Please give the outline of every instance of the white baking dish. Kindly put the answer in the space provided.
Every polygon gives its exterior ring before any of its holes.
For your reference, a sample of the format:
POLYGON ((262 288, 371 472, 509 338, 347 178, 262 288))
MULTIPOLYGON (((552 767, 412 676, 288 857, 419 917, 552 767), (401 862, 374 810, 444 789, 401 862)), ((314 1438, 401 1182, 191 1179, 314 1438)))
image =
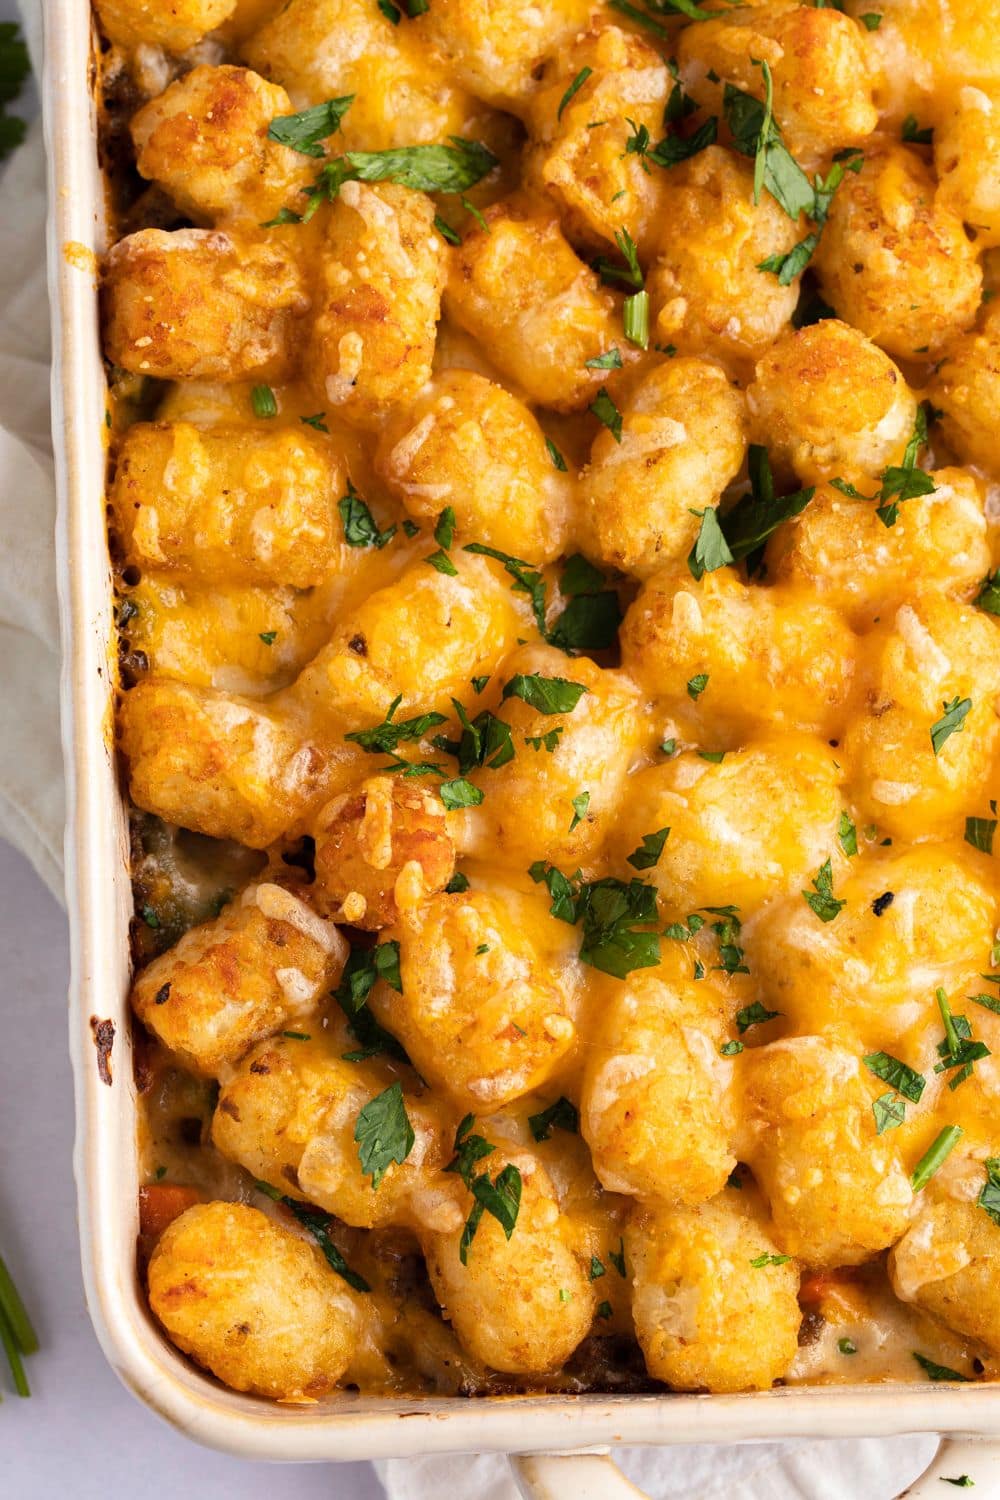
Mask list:
MULTIPOLYGON (((1000 1439, 1000 1385, 942 1389, 924 1385, 794 1388, 747 1396, 618 1396, 403 1400, 346 1394, 314 1407, 280 1407, 233 1393, 196 1370, 160 1335, 147 1310, 134 1272, 137 1219, 136 1109, 127 1018, 129 887, 125 823, 112 746, 113 628, 104 511, 104 380, 98 342, 95 257, 103 247, 103 201, 92 99, 92 34, 88 0, 46 0, 44 98, 50 167, 49 269, 53 298, 53 414, 59 496, 57 543, 63 648, 63 733, 67 781, 66 888, 72 935, 70 1042, 76 1082, 76 1170, 84 1279, 91 1316, 107 1357, 126 1385, 153 1409, 196 1440, 243 1456, 293 1460, 344 1460, 473 1450, 551 1455, 514 1464, 525 1496, 603 1500, 639 1494, 605 1460, 591 1456, 551 1456, 604 1445, 750 1441, 785 1437, 886 1435, 928 1430, 1000 1439)), ((1000 1448, 946 1441, 933 1468, 909 1495, 939 1495, 940 1475, 972 1472, 979 1497, 1000 1497, 1000 1448)))

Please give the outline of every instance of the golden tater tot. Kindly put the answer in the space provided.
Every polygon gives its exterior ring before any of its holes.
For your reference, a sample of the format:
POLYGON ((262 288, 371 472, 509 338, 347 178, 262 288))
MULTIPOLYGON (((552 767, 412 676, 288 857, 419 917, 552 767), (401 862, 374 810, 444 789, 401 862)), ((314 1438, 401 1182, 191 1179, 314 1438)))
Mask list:
POLYGON ((753 164, 720 147, 712 146, 669 172, 661 215, 657 225, 656 260, 647 281, 657 339, 662 345, 675 345, 682 354, 707 353, 724 360, 747 361, 760 357, 787 326, 800 296, 797 281, 783 287, 775 274, 760 269, 761 262, 773 255, 787 254, 803 235, 801 229, 766 192, 753 204, 753 164))
POLYGON ((802 513, 774 533, 767 546, 767 573, 777 581, 793 585, 801 606, 803 588, 833 608, 843 610, 856 624, 865 625, 911 593, 916 579, 924 592, 934 590, 966 601, 976 592, 989 569, 991 560, 985 512, 985 485, 973 474, 955 467, 933 472, 934 491, 900 503, 895 523, 887 528, 877 513, 877 503, 850 498, 833 487, 822 486, 802 513))
POLYGON ((489 890, 436 895, 402 916, 401 925, 386 932, 386 939, 399 941, 402 994, 380 983, 369 1002, 382 1024, 400 1039, 422 1076, 464 1110, 498 1107, 542 1086, 575 1047, 583 980, 576 954, 578 939, 573 928, 550 917, 547 891, 525 893, 494 882, 489 890))
POLYGON ((522 0, 493 0, 471 5, 468 0, 436 0, 419 19, 416 30, 423 43, 429 41, 446 58, 453 76, 476 97, 521 113, 537 87, 537 66, 564 40, 587 26, 594 0, 551 0, 544 5, 525 6, 522 0))
POLYGON ((440 1103, 404 1092, 403 1104, 415 1141, 403 1162, 389 1161, 376 1189, 372 1176, 363 1174, 356 1133, 361 1110, 397 1081, 396 1072, 380 1059, 346 1060, 353 1047, 342 1025, 325 1030, 317 1020, 304 1038, 275 1038, 256 1048, 223 1083, 212 1125, 212 1141, 223 1154, 281 1193, 318 1205, 352 1226, 363 1228, 410 1221, 417 1212, 409 1206, 412 1197, 419 1203, 421 1220, 437 1210, 442 1227, 449 1228, 459 1217, 447 1197, 438 1205, 432 1177, 447 1162, 449 1151, 440 1103))
POLYGON ((666 176, 661 168, 652 168, 635 152, 627 152, 628 141, 644 128, 655 141, 662 131, 664 110, 673 82, 659 54, 644 41, 611 25, 568 42, 547 62, 531 103, 529 119, 532 140, 524 162, 525 179, 556 200, 569 239, 598 248, 614 246, 616 233, 627 230, 643 257, 649 252, 663 209, 666 176), (589 73, 568 104, 562 105, 567 90, 585 69, 589 73))
POLYGON ((976 1200, 989 1181, 983 1151, 955 1162, 955 1170, 940 1172, 931 1187, 921 1194, 919 1213, 890 1253, 888 1266, 894 1292, 905 1302, 913 1303, 949 1327, 981 1343, 994 1354, 1000 1354, 1000 1226, 976 1200))
POLYGON ((864 712, 852 721, 843 744, 850 771, 852 791, 864 815, 893 837, 962 837, 967 813, 997 791, 996 755, 1000 749, 1000 625, 987 613, 931 593, 914 598, 889 614, 866 638, 863 659, 864 712))
POLYGON ((412 400, 430 376, 446 266, 444 242, 433 228, 434 206, 424 194, 389 183, 374 185, 350 181, 344 183, 333 207, 320 265, 320 295, 306 363, 316 394, 346 420, 365 428, 377 426, 395 405, 412 400))
POLYGON ((813 1266, 858 1265, 896 1241, 906 1228, 913 1197, 909 1176, 903 1167, 893 1133, 878 1135, 872 1101, 886 1086, 862 1068, 860 1056, 819 1036, 796 1036, 748 1051, 743 1058, 743 1134, 736 1151, 751 1166, 769 1201, 779 1248, 813 1266))
POLYGON ((372 776, 356 788, 333 799, 320 812, 314 824, 316 880, 312 895, 319 910, 362 928, 376 931, 399 920, 395 891, 399 880, 412 900, 414 880, 427 895, 443 890, 455 870, 455 847, 440 795, 403 776, 372 776))
POLYGON ((329 643, 290 690, 292 699, 323 720, 331 720, 353 729, 377 725, 398 696, 397 716, 448 708, 452 698, 467 692, 471 678, 492 672, 513 641, 517 621, 508 587, 495 575, 494 565, 456 549, 451 557, 456 576, 440 572, 422 559, 341 619, 329 643))
POLYGON ((681 722, 688 724, 699 743, 731 745, 766 730, 800 730, 828 737, 839 732, 848 710, 857 643, 837 611, 786 588, 744 584, 732 567, 709 572, 697 583, 687 570, 655 573, 628 610, 621 632, 623 666, 681 722))
POLYGON ((941 413, 940 425, 943 436, 962 462, 979 465, 993 478, 1000 477, 1000 466, 996 430, 996 414, 1000 406, 1000 309, 989 311, 980 330, 967 333, 954 341, 946 351, 930 383, 929 396, 941 413))
MULTIPOLYGON (((501 1224, 488 1213, 481 1218, 463 1265, 460 1254, 461 1224, 449 1233, 419 1232, 430 1278, 445 1317, 452 1323, 464 1347, 489 1367, 510 1374, 530 1375, 555 1370, 564 1364, 590 1329, 596 1297, 593 1282, 588 1279, 579 1246, 581 1235, 571 1216, 560 1212, 555 1190, 542 1164, 528 1151, 509 1151, 499 1146, 476 1165, 494 1177, 508 1164, 517 1167, 522 1188, 515 1226, 508 1240, 501 1224)), ((474 1207, 471 1194, 464 1194, 466 1212, 474 1207)))
POLYGON ((353 150, 382 150, 422 143, 446 142, 450 134, 475 134, 474 101, 456 82, 421 34, 406 25, 396 27, 373 0, 291 0, 243 44, 243 59, 260 73, 285 87, 297 108, 352 94, 354 99, 331 145, 334 153, 353 150))
POLYGON ((877 152, 866 152, 860 173, 849 172, 834 197, 815 259, 823 291, 840 315, 892 355, 909 359, 933 356, 974 321, 979 306, 982 278, 976 251, 958 215, 936 198, 934 176, 917 151, 902 145, 890 145, 877 152))
POLYGON ((484 215, 488 228, 469 231, 456 251, 445 293, 445 310, 460 327, 489 345, 491 358, 499 370, 519 385, 529 399, 560 411, 580 411, 594 397, 606 378, 604 371, 586 366, 617 346, 624 361, 629 357, 611 293, 602 288, 597 274, 575 255, 554 216, 540 213, 524 218, 510 206, 497 204, 484 215))
POLYGON ((745 400, 720 367, 703 359, 681 358, 657 365, 642 379, 622 408, 620 441, 610 430, 601 431, 593 443, 590 464, 580 478, 581 502, 599 554, 605 562, 644 579, 663 567, 683 562, 699 532, 699 511, 716 505, 725 486, 739 472, 746 449, 745 400))
POLYGON ((249 887, 216 918, 189 930, 177 944, 140 972, 130 998, 137 1015, 151 1031, 194 1072, 214 1077, 262 1038, 314 1015, 339 977, 348 953, 347 943, 332 924, 321 919, 303 897, 270 882, 249 887))
POLYGON ((160 47, 171 53, 181 53, 192 47, 224 21, 235 8, 237 0, 172 0, 166 7, 158 0, 96 0, 96 9, 102 27, 110 39, 125 48, 160 47))
POLYGON ((934 128, 934 161, 939 183, 937 198, 938 204, 974 230, 976 249, 1000 246, 1000 87, 985 88, 971 85, 959 89, 956 97, 934 128))
POLYGON ((205 581, 289 584, 301 589, 319 583, 340 558, 342 530, 336 507, 348 484, 345 468, 332 446, 302 430, 266 427, 205 430, 184 422, 133 425, 124 437, 111 496, 129 562, 196 572, 205 581))
POLYGON ((364 1317, 359 1300, 330 1268, 317 1246, 244 1204, 215 1202, 193 1206, 167 1227, 152 1254, 148 1270, 150 1307, 175 1344, 233 1389, 285 1401, 312 1400, 333 1390, 348 1366, 363 1330, 364 1317))
POLYGON ((581 1101, 581 1129, 592 1153, 595 1171, 606 1190, 650 1200, 697 1205, 721 1191, 736 1163, 731 1147, 734 1128, 731 1062, 718 1053, 727 1033, 724 997, 712 983, 683 977, 679 957, 655 970, 637 972, 611 989, 594 1042, 587 1052, 581 1101))
POLYGON ((541 429, 530 411, 506 389, 467 369, 446 370, 421 392, 413 404, 391 416, 380 439, 374 463, 381 478, 417 521, 436 520, 447 505, 454 509, 458 536, 537 562, 550 561, 563 552, 567 537, 571 496, 571 481, 554 467, 541 429))
POLYGON ((281 381, 290 377, 296 362, 294 330, 309 305, 298 264, 273 239, 202 229, 143 229, 116 243, 106 256, 104 286, 106 355, 118 365, 134 373, 168 379, 189 379, 281 381))
POLYGON ((899 463, 913 432, 917 411, 917 401, 894 363, 859 331, 833 318, 781 337, 757 363, 755 379, 746 392, 753 440, 765 445, 776 472, 811 484, 836 477, 855 483, 878 476, 887 465, 899 463))
POLYGON ((860 26, 834 9, 776 3, 737 9, 730 15, 683 28, 678 39, 677 56, 683 85, 709 113, 722 114, 722 86, 729 82, 762 101, 765 96, 765 81, 757 60, 768 62, 773 79, 774 113, 789 151, 804 166, 814 166, 835 150, 864 142, 879 122, 873 99, 873 79, 860 26))
POLYGON ((637 1205, 629 1221, 625 1237, 626 1261, 633 1283, 633 1315, 649 1373, 678 1390, 707 1390, 720 1393, 767 1389, 787 1372, 796 1351, 801 1315, 797 1298, 799 1272, 794 1262, 778 1254, 772 1228, 748 1184, 739 1190, 727 1189, 710 1202, 691 1208, 637 1205))
POLYGON ((614 843, 623 856, 642 845, 643 835, 667 827, 671 829, 657 863, 648 874, 664 899, 683 912, 711 906, 736 906, 742 916, 777 892, 804 885, 833 849, 841 805, 838 788, 841 777, 831 750, 812 736, 790 734, 758 742, 709 761, 696 754, 684 754, 633 776, 630 795, 621 812, 614 843))
POLYGON ((137 167, 142 176, 156 182, 168 192, 178 207, 200 222, 215 223, 246 218, 259 225, 275 216, 281 207, 292 207, 297 194, 312 181, 316 173, 308 158, 267 137, 272 119, 293 113, 286 91, 248 69, 228 66, 199 66, 179 79, 135 114, 130 126, 137 153, 137 167))
POLYGON ((881 848, 879 831, 853 831, 862 853, 837 873, 836 894, 845 904, 834 920, 823 924, 797 891, 771 902, 744 930, 748 966, 759 979, 769 1006, 775 1007, 796 1030, 850 1027, 872 1050, 891 1046, 926 1012, 937 985, 950 993, 985 969, 998 917, 998 900, 984 879, 980 855, 963 843, 881 848))
POLYGON ((475 783, 485 795, 481 804, 461 812, 456 838, 464 854, 525 870, 539 857, 570 868, 595 857, 612 825, 645 733, 641 699, 632 682, 623 673, 602 669, 584 656, 572 660, 550 646, 523 646, 506 658, 498 682, 506 686, 519 676, 569 679, 586 688, 570 713, 551 715, 513 695, 495 705, 497 715, 511 727, 513 756, 494 768, 488 763, 472 774, 475 783))
POLYGON ((268 707, 230 694, 151 677, 124 694, 119 712, 121 745, 129 765, 129 787, 135 804, 166 819, 216 838, 230 838, 261 850, 281 837, 301 832, 308 813, 333 793, 361 758, 348 746, 321 746, 303 735, 301 726, 285 720, 268 707))

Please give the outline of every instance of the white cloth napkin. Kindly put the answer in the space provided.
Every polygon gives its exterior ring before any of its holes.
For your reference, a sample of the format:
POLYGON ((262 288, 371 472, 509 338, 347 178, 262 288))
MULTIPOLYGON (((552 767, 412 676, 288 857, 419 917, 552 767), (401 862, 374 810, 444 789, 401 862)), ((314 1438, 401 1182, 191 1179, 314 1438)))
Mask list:
MULTIPOLYGON (((0 178, 0 483, 0 647, 4 710, 0 723, 0 834, 23 851, 59 900, 63 898, 63 786, 58 714, 59 647, 53 547, 54 500, 49 408, 49 328, 44 259, 45 174, 40 122, 34 121, 25 144, 13 156, 0 178)), ((926 1466, 935 1440, 919 1436, 898 1439, 757 1445, 741 1448, 681 1447, 665 1450, 623 1450, 617 1455, 629 1475, 656 1500, 890 1500, 926 1466)), ((519 1500, 505 1461, 493 1456, 384 1461, 375 1465, 390 1500, 519 1500)), ((40 62, 40 9, 38 0, 22 0, 25 28, 37 76, 40 62)))

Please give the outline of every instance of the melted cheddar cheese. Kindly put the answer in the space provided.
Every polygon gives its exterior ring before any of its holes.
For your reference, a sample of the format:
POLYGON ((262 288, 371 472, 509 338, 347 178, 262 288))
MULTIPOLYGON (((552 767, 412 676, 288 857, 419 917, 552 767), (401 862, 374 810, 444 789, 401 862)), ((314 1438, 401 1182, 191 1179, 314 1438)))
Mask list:
POLYGON ((986 5, 935 0, 693 7, 502 0, 98 0, 107 149, 128 166, 111 180, 118 233, 102 267, 103 337, 111 372, 109 519, 122 651, 119 740, 134 816, 137 1072, 142 1100, 142 1264, 153 1314, 176 1345, 234 1389, 294 1403, 337 1391, 757 1390, 779 1382, 993 1378, 1000 1362, 1000 506, 1000 317, 991 306, 1000 242, 1000 61, 986 5))

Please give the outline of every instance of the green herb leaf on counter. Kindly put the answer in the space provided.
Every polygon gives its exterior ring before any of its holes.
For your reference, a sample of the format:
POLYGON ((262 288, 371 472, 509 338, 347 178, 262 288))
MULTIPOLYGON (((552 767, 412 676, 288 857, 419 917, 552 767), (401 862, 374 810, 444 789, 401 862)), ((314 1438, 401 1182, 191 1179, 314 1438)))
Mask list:
POLYGON ((546 1140, 550 1137, 552 1128, 558 1128, 570 1133, 577 1133, 579 1122, 578 1112, 575 1105, 563 1095, 552 1104, 539 1113, 528 1117, 528 1122, 533 1138, 537 1143, 546 1140))
POLYGON ((354 99, 354 94, 331 99, 291 115, 275 117, 270 123, 267 134, 269 139, 307 156, 320 158, 325 154, 321 142, 338 131, 344 118, 354 99))
POLYGON ((415 1142, 415 1135, 405 1108, 401 1084, 398 1080, 367 1103, 359 1113, 354 1132, 354 1139, 358 1146, 362 1173, 371 1177, 372 1191, 377 1190, 390 1164, 402 1164, 408 1157, 415 1142))

